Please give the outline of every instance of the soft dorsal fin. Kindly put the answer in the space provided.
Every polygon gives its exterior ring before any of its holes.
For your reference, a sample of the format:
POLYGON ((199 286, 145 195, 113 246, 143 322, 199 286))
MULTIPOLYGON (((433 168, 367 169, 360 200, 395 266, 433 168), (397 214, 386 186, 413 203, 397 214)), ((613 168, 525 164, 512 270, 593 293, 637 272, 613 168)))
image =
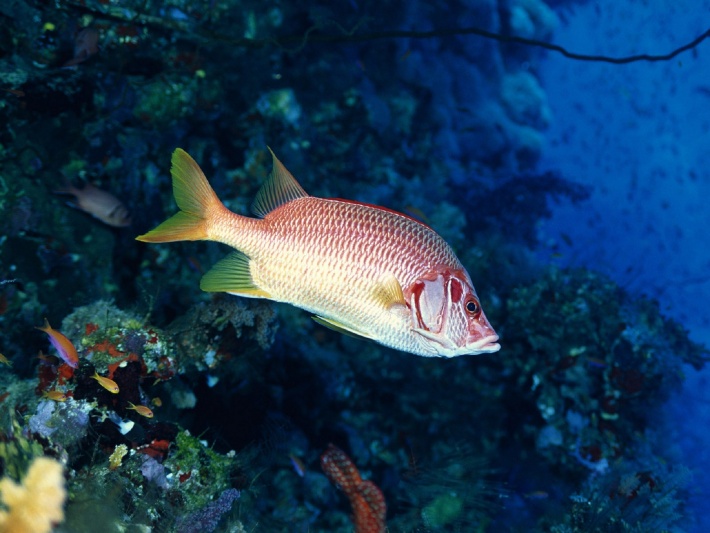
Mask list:
POLYGON ((265 217, 269 212, 284 204, 299 198, 309 196, 291 174, 277 158, 269 147, 273 162, 273 168, 272 172, 257 194, 252 205, 252 212, 256 215, 261 218, 265 217))

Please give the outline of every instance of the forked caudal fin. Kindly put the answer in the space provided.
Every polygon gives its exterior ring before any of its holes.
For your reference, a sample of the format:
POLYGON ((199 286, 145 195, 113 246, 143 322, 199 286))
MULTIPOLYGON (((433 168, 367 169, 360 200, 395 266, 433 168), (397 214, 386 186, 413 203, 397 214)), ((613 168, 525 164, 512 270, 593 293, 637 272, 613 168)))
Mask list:
POLYGON ((154 229, 136 239, 143 242, 160 243, 167 242, 200 240, 209 239, 207 223, 211 215, 224 207, 209 184, 198 164, 183 150, 179 148, 174 151, 171 162, 171 171, 174 197, 180 211, 154 229))

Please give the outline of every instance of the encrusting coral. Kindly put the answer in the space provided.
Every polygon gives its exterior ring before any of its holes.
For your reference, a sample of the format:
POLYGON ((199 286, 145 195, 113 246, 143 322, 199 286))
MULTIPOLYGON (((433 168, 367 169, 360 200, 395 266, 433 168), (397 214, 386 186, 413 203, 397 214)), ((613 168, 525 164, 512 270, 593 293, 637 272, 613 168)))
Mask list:
POLYGON ((8 478, 0 479, 0 500, 9 509, 0 511, 0 533, 43 533, 51 531, 52 525, 62 521, 64 517, 63 506, 66 496, 62 466, 56 460, 40 456, 33 461, 21 485, 8 478))

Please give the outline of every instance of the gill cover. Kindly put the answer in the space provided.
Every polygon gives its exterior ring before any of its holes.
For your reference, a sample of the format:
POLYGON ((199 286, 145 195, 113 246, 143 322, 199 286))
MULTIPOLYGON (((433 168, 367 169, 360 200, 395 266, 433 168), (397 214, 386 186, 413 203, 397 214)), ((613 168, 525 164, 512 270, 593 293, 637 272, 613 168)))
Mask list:
POLYGON ((414 282, 404 293, 410 308, 413 331, 421 335, 423 341, 437 355, 451 357, 456 355, 494 352, 498 350, 497 337, 482 311, 477 296, 468 276, 465 271, 446 268, 435 268, 414 282))

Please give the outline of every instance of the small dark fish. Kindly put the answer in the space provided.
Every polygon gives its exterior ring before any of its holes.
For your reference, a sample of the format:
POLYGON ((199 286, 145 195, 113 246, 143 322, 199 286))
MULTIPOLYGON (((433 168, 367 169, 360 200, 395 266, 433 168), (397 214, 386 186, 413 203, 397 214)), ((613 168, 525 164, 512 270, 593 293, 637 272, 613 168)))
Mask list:
POLYGON ((12 94, 18 98, 22 98, 25 96, 25 92, 21 90, 15 89, 1 89, 5 92, 12 94))
POLYGON ((524 494, 524 498, 531 500, 544 500, 549 498, 549 493, 545 491, 541 490, 535 490, 524 494))
POLYGON ((131 223, 131 217, 129 212, 122 202, 110 193, 97 188, 90 184, 85 185, 82 189, 78 189, 71 184, 67 184, 63 188, 53 191, 58 194, 68 194, 75 197, 75 202, 67 202, 70 206, 81 210, 89 214, 108 225, 115 227, 128 227, 131 223))
POLYGON ((72 58, 62 66, 64 68, 69 67, 73 67, 85 61, 95 54, 99 51, 98 43, 99 39, 99 33, 97 29, 89 27, 87 27, 80 30, 75 37, 74 50, 74 54, 72 58))

